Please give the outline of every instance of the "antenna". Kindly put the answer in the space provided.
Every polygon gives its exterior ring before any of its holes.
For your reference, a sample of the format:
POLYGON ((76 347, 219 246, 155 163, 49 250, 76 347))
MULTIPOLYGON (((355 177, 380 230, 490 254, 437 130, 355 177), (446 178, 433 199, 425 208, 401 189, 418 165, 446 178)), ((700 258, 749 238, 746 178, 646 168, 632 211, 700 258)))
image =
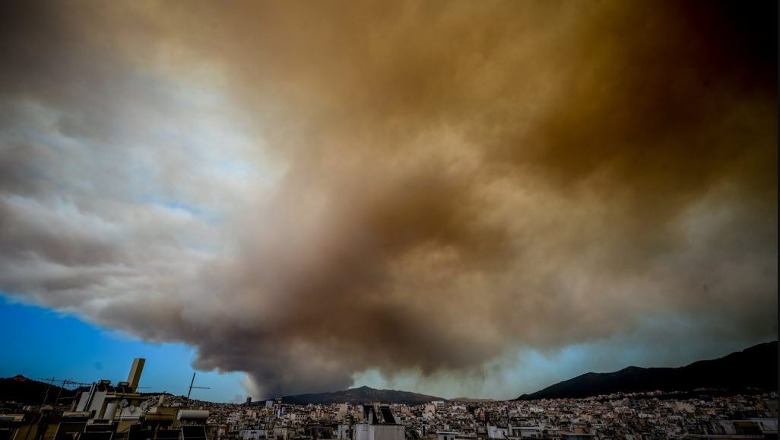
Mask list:
POLYGON ((187 397, 187 405, 189 405, 190 399, 190 397, 192 389, 211 389, 208 387, 194 386, 194 382, 196 374, 197 373, 193 372, 192 380, 191 381, 188 392, 187 397))
POLYGON ((92 384, 90 383, 76 381, 69 379, 62 379, 61 382, 62 383, 61 388, 65 388, 72 385, 83 386, 88 386, 92 384))
POLYGON ((42 403, 41 404, 40 406, 42 410, 42 408, 45 404, 48 397, 50 388, 57 379, 54 377, 50 377, 52 378, 44 379, 45 380, 49 381, 46 388, 42 403))
POLYGON ((55 382, 60 382, 60 386, 53 404, 58 405, 61 399, 61 395, 63 390, 70 386, 74 385, 81 386, 88 386, 92 384, 88 383, 80 382, 69 379, 60 379, 53 377, 49 378, 39 379, 39 381, 47 381, 47 386, 41 406, 45 405, 46 401, 48 400, 50 389, 53 386, 55 382))

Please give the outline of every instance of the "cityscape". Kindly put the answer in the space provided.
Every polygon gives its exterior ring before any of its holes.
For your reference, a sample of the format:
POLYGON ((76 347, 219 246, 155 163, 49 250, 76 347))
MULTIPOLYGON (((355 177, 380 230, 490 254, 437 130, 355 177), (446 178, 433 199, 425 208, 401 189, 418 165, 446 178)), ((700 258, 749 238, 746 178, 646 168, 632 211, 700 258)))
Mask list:
MULTIPOLYGON (((776 439, 778 431, 778 399, 776 390, 754 388, 746 394, 728 393, 723 389, 702 388, 692 391, 672 391, 620 392, 580 398, 530 399, 499 401, 473 399, 435 400, 406 403, 376 401, 293 404, 284 397, 255 401, 249 396, 243 404, 222 404, 198 400, 190 395, 196 389, 194 373, 187 396, 140 392, 139 386, 146 360, 138 357, 132 363, 126 380, 114 384, 108 379, 74 388, 71 393, 65 388, 54 389, 49 382, 39 405, 33 405, 7 400, 0 403, 0 440, 406 440, 510 440, 533 439, 573 440, 620 439, 634 440, 667 439, 776 439)), ((30 380, 18 375, 11 380, 22 384, 30 380)), ((412 395, 419 399, 431 396, 412 395)))
POLYGON ((0 440, 680 440, 777 439, 778 374, 778 0, 1 0, 0 13, 0 440))

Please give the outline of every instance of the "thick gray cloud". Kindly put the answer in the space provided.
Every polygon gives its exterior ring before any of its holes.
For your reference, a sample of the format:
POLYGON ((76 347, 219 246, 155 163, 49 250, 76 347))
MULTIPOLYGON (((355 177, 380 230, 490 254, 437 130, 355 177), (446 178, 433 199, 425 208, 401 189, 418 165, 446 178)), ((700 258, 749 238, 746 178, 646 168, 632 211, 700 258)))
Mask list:
MULTIPOLYGON (((743 10, 717 4, 624 4, 619 2, 319 4, 128 3, 64 5, 4 3, 1 54, 9 67, 0 73, 0 172, 0 286, 2 290, 150 340, 183 341, 198 348, 197 368, 248 372, 259 395, 338 389, 373 370, 391 382, 412 376, 418 385, 474 381, 511 380, 511 372, 524 366, 514 354, 595 345, 593 357, 640 343, 649 354, 666 352, 658 323, 674 323, 675 337, 711 351, 776 338, 777 257, 776 128, 776 24, 773 4, 758 2, 743 10)), ((476 393, 496 393, 496 384, 473 388, 476 393)))

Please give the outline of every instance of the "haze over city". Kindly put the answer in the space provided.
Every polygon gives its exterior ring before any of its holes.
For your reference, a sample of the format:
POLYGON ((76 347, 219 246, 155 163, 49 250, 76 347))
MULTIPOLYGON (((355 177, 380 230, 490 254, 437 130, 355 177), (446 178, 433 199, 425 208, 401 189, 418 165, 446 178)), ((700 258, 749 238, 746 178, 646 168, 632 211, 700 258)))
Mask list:
POLYGON ((0 376, 74 376, 85 381, 122 378, 129 358, 146 357, 148 387, 182 393, 193 370, 202 372, 203 397, 221 401, 340 390, 356 386, 402 389, 444 397, 513 398, 587 371, 614 371, 629 365, 678 366, 777 339, 777 2, 464 1, 446 2, 69 2, 9 1, 0 3, 0 320, 0 376))

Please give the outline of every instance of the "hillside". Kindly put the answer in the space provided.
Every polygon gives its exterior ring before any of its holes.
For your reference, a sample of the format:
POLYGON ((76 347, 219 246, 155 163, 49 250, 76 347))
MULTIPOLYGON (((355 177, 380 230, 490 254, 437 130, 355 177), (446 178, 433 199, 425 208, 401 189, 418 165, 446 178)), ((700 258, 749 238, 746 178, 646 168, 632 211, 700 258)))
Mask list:
POLYGON ((733 392, 742 392, 756 389, 777 390, 778 359, 777 340, 755 346, 717 359, 699 361, 680 368, 645 368, 633 366, 611 373, 587 373, 553 385, 531 394, 521 395, 517 400, 524 400, 550 398, 570 398, 585 397, 619 392, 662 391, 690 391, 700 388, 720 389, 733 392))
POLYGON ((13 377, 5 378, 0 378, 0 401, 13 402, 37 405, 44 404, 54 404, 56 399, 60 398, 60 402, 71 399, 75 395, 75 391, 27 378, 21 375, 13 377), (46 399, 44 403, 44 396, 46 399))
POLYGON ((322 393, 303 394, 283 397, 282 402, 292 404, 314 404, 337 403, 355 403, 376 402, 414 404, 420 404, 429 402, 435 400, 446 400, 438 397, 403 391, 374 389, 366 386, 356 388, 352 388, 347 390, 322 393))

